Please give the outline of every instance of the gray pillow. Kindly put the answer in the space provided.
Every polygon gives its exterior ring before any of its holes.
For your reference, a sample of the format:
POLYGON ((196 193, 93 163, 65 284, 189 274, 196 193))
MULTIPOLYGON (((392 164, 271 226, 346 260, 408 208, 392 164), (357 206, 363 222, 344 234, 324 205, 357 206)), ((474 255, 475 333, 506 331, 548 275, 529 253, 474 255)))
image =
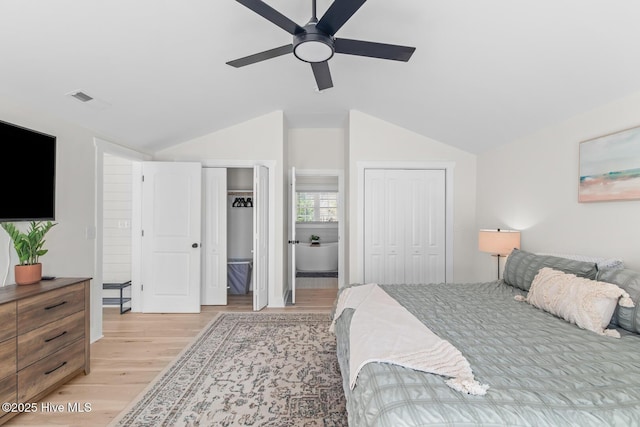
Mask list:
POLYGON ((629 294, 636 307, 622 307, 618 305, 615 310, 611 320, 611 324, 622 328, 628 331, 636 333, 640 333, 640 273, 629 269, 607 269, 598 273, 598 280, 615 284, 624 290, 629 294))
POLYGON ((525 251, 514 249, 508 257, 505 267, 503 278, 505 283, 517 288, 528 291, 533 280, 541 268, 547 267, 567 273, 590 279, 595 279, 598 271, 595 263, 573 260, 554 256, 544 255, 538 255, 525 251))

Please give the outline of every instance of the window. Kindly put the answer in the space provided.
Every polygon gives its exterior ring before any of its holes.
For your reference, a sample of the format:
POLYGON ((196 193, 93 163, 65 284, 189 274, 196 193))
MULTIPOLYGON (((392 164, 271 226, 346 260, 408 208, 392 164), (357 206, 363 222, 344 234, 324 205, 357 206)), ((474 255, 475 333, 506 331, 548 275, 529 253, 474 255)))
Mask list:
POLYGON ((297 192, 297 222, 333 222, 337 221, 337 202, 338 192, 297 192))

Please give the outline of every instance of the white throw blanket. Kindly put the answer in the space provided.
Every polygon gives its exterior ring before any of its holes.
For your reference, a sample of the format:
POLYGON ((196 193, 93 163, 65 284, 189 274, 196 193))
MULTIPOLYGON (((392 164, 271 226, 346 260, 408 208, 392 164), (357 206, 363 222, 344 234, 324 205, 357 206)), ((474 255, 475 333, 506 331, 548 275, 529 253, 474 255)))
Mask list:
POLYGON ((382 362, 394 364, 417 370, 449 377, 445 384, 458 391, 475 395, 484 395, 489 387, 476 381, 469 363, 459 350, 447 341, 440 338, 376 284, 366 284, 345 289, 340 295, 331 327, 332 332, 335 321, 347 307, 355 309, 350 326, 350 388, 354 389, 360 369, 366 364, 372 362, 382 362))

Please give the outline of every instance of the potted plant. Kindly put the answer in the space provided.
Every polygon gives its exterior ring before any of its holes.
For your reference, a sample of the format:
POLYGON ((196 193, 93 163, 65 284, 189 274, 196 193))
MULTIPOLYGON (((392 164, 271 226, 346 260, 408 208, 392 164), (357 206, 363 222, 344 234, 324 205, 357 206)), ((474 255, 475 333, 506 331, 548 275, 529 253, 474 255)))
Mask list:
POLYGON ((310 236, 311 244, 314 245, 319 245, 320 243, 320 236, 316 235, 312 235, 310 236))
POLYGON ((28 229, 26 233, 21 231, 12 223, 0 223, 2 227, 9 235, 12 240, 19 259, 19 264, 15 266, 15 280, 17 285, 26 285, 36 283, 40 281, 42 277, 42 264, 38 262, 40 257, 46 254, 48 250, 43 248, 45 242, 44 238, 47 232, 56 224, 50 221, 45 222, 39 221, 31 221, 28 229))

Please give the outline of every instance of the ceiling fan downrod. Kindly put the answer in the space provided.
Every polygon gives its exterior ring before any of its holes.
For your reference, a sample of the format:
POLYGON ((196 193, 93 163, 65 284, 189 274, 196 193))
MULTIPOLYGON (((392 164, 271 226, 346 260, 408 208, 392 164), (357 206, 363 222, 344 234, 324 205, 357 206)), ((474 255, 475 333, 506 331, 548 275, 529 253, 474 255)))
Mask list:
POLYGON ((316 25, 318 21, 316 13, 316 0, 312 0, 312 15, 311 19, 304 27, 304 32, 294 35, 293 40, 293 52, 296 57, 302 61, 313 64, 325 62, 333 56, 335 51, 334 46, 333 37, 318 29, 316 25))

